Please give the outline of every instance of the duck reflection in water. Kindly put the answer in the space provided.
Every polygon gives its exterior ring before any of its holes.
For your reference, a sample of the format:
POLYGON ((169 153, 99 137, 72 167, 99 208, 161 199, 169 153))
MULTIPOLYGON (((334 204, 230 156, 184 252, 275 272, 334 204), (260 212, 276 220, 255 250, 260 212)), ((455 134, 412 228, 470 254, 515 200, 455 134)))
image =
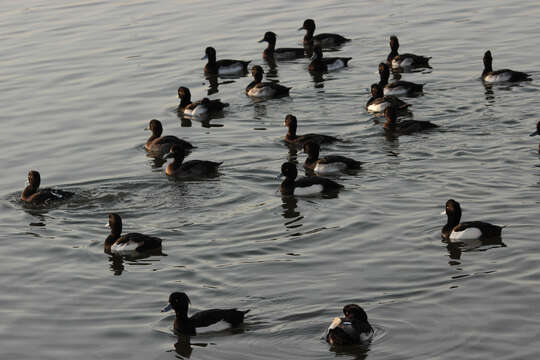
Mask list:
MULTIPOLYGON (((298 206, 298 201, 295 197, 291 196, 282 196, 282 207, 284 211, 282 213, 283 218, 288 219, 295 219, 287 222, 285 224, 286 227, 290 228, 292 223, 302 219, 301 213, 297 210, 298 206)), ((301 224, 293 226, 296 227, 301 226, 301 224)))
POLYGON ((174 349, 177 354, 183 359, 190 358, 193 351, 193 346, 202 347, 207 347, 209 343, 191 343, 191 339, 190 336, 182 334, 177 334, 178 338, 176 339, 178 340, 174 345, 174 349))

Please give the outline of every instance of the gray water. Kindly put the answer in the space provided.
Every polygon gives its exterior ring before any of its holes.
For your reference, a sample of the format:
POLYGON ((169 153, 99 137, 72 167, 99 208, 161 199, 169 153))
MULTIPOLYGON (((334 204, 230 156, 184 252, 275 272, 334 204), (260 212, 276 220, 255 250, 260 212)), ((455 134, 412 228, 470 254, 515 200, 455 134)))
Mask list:
POLYGON ((529 137, 538 119, 540 5, 537 1, 413 2, 385 1, 251 2, 229 0, 224 2, 50 1, 4 2, 0 7, 0 79, 2 86, 0 212, 0 358, 5 359, 176 359, 328 359, 337 356, 346 359, 539 359, 540 277, 538 231, 540 168, 537 139, 529 137), (299 46, 304 33, 296 30, 308 16, 316 20, 319 32, 338 32, 353 39, 336 54, 352 57, 349 68, 322 76, 324 81, 315 81, 307 71, 308 59, 279 63, 274 79, 293 87, 290 98, 253 102, 242 93, 250 78, 221 79, 218 93, 210 96, 231 103, 224 116, 208 123, 182 121, 176 114, 178 86, 189 86, 195 100, 207 96, 209 85, 202 74, 204 47, 215 46, 219 58, 249 59, 269 70, 260 57, 265 44, 256 43, 269 29, 279 35, 277 47, 299 46), (302 164, 305 153, 291 154, 282 141, 286 131, 281 123, 288 112, 299 117, 299 133, 316 132, 338 135, 346 141, 321 150, 365 161, 361 172, 334 177, 346 187, 336 198, 318 197, 283 199, 278 192, 280 164, 290 158, 302 164), (431 56, 433 69, 404 75, 402 79, 425 83, 425 95, 410 99, 414 119, 433 121, 441 130, 390 140, 383 135, 381 118, 364 111, 370 84, 378 81, 377 66, 389 53, 388 38, 397 33, 403 51, 431 56), (166 134, 176 135, 199 146, 189 158, 223 161, 220 176, 209 181, 175 181, 166 177, 163 166, 147 156, 143 146, 149 134, 143 130, 152 117, 162 120, 166 134), (173 315, 159 313, 173 291, 186 291, 192 300, 191 312, 214 307, 251 309, 244 327, 235 330, 222 325, 204 330, 189 341, 172 333, 173 315), (448 248, 439 235, 446 218, 439 215, 449 197, 461 202, 464 220, 482 220, 505 226, 501 243, 448 248), (326 326, 351 301, 364 306, 375 329, 374 340, 367 346, 335 350, 321 338, 326 326), (114 258, 102 252, 108 212, 121 213, 125 232, 141 232, 164 238, 163 256, 114 258), (72 200, 37 210, 18 201, 29 169, 40 170, 43 186, 57 186, 77 193, 72 200), (533 82, 485 88, 480 80, 483 52, 491 48, 495 67, 531 72, 533 82))

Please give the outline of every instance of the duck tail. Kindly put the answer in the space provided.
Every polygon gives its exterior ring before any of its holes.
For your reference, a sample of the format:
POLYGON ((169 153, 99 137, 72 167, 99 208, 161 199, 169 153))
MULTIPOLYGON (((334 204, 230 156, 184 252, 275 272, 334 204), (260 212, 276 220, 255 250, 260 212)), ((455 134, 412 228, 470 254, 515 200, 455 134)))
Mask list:
POLYGON ((230 309, 223 314, 223 320, 232 325, 232 326, 236 326, 243 323, 245 314, 246 314, 251 310, 249 309, 244 311, 235 309, 230 309))

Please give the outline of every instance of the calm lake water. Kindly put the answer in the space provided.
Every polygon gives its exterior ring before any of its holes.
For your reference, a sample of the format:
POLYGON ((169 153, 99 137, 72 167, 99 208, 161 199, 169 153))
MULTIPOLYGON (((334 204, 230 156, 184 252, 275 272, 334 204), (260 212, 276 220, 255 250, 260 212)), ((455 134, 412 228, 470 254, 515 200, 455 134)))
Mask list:
POLYGON ((160 1, 52 1, 3 2, 0 15, 2 106, 0 205, 0 359, 175 359, 332 359, 337 355, 344 359, 538 359, 540 355, 540 247, 538 231, 540 196, 540 162, 537 139, 529 137, 538 119, 540 70, 540 4, 536 1, 412 1, 247 2, 234 0, 220 2, 160 1), (208 95, 209 84, 202 74, 204 47, 215 46, 219 58, 245 59, 269 69, 260 57, 265 45, 257 42, 267 30, 278 33, 277 47, 299 47, 304 33, 296 30, 308 17, 315 18, 319 32, 338 32, 353 39, 336 54, 352 57, 349 68, 327 74, 317 81, 307 72, 308 59, 280 63, 272 77, 291 87, 291 97, 255 103, 243 94, 250 77, 222 79, 215 97, 231 104, 223 116, 208 123, 181 121, 176 112, 178 86, 188 86, 196 100, 208 95), (322 148, 322 153, 342 154, 366 162, 361 172, 334 177, 346 187, 336 198, 317 197, 284 199, 278 193, 280 164, 290 158, 303 164, 305 153, 291 154, 282 141, 286 129, 281 125, 288 112, 299 117, 298 133, 317 132, 341 136, 345 142, 322 148), (432 70, 405 74, 402 79, 425 83, 425 95, 409 99, 414 119, 436 122, 441 130, 392 140, 384 137, 381 118, 364 111, 370 84, 378 81, 377 66, 389 53, 388 38, 397 33, 402 51, 431 56, 432 70), (166 134, 176 135, 198 145, 189 158, 223 161, 220 177, 203 181, 175 181, 166 177, 163 166, 147 156, 143 146, 150 133, 143 131, 152 117, 162 120, 166 134), (251 309, 244 328, 213 327, 188 340, 172 334, 173 313, 159 313, 172 291, 185 291, 192 299, 192 312, 213 307, 251 309), (449 197, 462 202, 463 218, 507 225, 500 244, 448 248, 439 235, 447 217, 439 215, 449 197), (327 325, 351 301, 364 306, 377 333, 367 347, 334 350, 321 337, 327 325), (126 231, 147 233, 164 239, 163 255, 137 259, 108 256, 103 250, 108 212, 121 213, 126 231), (41 209, 25 207, 18 199, 29 169, 41 171, 42 186, 57 186, 77 193, 71 201, 41 209), (483 53, 491 48, 495 67, 531 72, 533 82, 485 88, 480 80, 483 53))

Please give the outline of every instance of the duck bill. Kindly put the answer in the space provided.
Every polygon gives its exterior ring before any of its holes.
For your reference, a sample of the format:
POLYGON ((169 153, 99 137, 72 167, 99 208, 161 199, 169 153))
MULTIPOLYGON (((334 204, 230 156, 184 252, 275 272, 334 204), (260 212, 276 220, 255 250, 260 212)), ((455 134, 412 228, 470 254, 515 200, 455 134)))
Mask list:
POLYGON ((316 60, 318 57, 319 56, 315 53, 314 52, 310 59, 312 61, 316 60))
POLYGON ((258 43, 261 43, 265 41, 264 37, 263 39, 259 40, 258 43))
POLYGON ((340 318, 336 317, 333 321, 328 328, 328 330, 334 329, 339 326, 342 322, 342 320, 340 318))
POLYGON ((171 310, 172 309, 172 305, 170 303, 162 309, 161 308, 161 312, 167 312, 171 310))
POLYGON ((303 25, 302 27, 298 28, 297 31, 305 30, 304 29, 303 25))
POLYGON ((530 136, 534 136, 539 135, 539 131, 538 130, 530 134, 530 136))
POLYGON ((204 60, 208 58, 208 56, 206 55, 202 57, 201 60, 204 60))

